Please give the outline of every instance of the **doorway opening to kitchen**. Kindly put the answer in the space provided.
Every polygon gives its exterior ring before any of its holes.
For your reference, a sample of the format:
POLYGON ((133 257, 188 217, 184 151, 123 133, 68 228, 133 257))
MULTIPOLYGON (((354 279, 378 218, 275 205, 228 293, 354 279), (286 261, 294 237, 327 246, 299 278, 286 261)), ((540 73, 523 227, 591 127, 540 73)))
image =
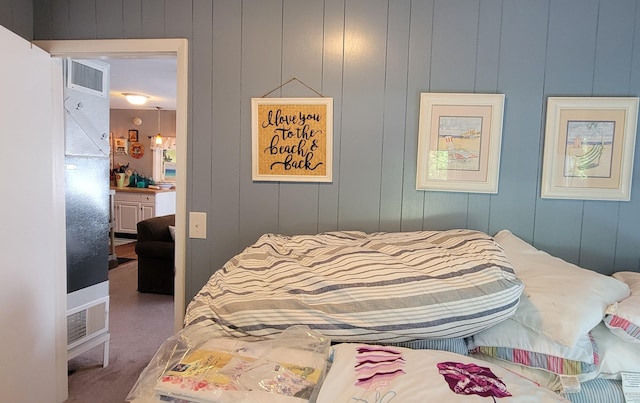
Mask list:
POLYGON ((104 60, 111 58, 159 58, 174 57, 176 61, 176 106, 175 121, 176 155, 177 161, 175 182, 176 186, 175 259, 174 316, 174 330, 181 328, 185 305, 185 272, 186 228, 186 196, 187 174, 186 170, 187 124, 188 53, 188 44, 186 39, 126 39, 124 40, 71 40, 49 41, 35 41, 34 44, 48 52, 55 58, 96 59, 104 60))

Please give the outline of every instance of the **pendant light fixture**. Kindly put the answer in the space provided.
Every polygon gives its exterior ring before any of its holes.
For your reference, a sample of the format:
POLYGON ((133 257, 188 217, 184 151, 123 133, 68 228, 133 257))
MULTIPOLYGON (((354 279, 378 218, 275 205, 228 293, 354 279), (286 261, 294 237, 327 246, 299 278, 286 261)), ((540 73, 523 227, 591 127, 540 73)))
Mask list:
POLYGON ((155 137, 155 144, 158 145, 162 145, 163 143, 163 139, 161 135, 160 128, 160 113, 161 107, 156 107, 158 111, 158 131, 156 136, 155 137))

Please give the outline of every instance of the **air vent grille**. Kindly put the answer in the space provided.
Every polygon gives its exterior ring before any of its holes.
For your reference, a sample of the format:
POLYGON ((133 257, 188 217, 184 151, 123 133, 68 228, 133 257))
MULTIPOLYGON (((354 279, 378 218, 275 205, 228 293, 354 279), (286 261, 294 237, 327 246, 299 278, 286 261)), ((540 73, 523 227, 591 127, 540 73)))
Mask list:
POLYGON ((87 333, 86 329, 87 323, 87 317, 86 319, 87 312, 86 310, 83 310, 67 316, 67 344, 69 345, 85 337, 87 333))
POLYGON ((103 92, 103 78, 104 72, 76 61, 72 61, 72 74, 71 79, 74 84, 100 92, 103 92))
POLYGON ((109 76, 109 71, 108 64, 94 60, 81 60, 67 59, 66 83, 68 88, 89 94, 98 96, 104 98, 108 98, 109 76))

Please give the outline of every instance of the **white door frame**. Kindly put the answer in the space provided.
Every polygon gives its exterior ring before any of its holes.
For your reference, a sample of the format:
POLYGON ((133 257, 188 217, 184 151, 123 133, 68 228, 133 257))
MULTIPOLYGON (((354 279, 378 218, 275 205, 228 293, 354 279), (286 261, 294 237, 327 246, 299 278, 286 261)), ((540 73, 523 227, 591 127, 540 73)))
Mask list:
POLYGON ((93 58, 98 59, 102 57, 138 57, 175 56, 177 60, 176 136, 177 148, 176 205, 175 285, 174 290, 174 330, 177 331, 182 328, 185 309, 186 222, 187 153, 188 62, 188 40, 181 38, 174 39, 136 39, 102 40, 61 40, 33 41, 32 43, 46 51, 53 57, 93 58))

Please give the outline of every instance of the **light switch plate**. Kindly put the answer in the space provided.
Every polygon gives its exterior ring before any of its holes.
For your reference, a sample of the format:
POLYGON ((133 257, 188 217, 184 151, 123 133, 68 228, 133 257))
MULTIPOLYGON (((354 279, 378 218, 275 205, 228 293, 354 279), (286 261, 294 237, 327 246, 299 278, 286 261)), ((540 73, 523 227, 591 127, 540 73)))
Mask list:
POLYGON ((189 212, 189 238, 206 239, 206 212, 189 212))

